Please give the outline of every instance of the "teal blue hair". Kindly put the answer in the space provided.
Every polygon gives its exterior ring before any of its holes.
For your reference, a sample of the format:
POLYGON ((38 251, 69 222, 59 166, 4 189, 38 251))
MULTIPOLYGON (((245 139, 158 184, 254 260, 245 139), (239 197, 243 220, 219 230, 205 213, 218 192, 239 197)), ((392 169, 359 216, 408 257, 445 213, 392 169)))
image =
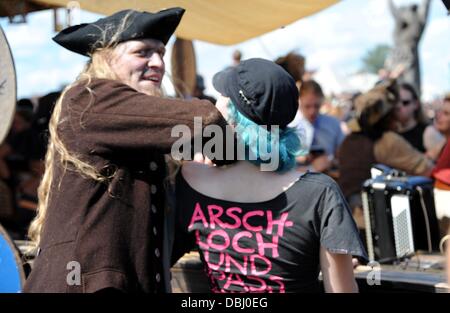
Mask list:
POLYGON ((246 160, 256 165, 264 163, 270 163, 269 155, 271 157, 271 144, 274 140, 278 141, 279 155, 279 163, 276 172, 284 172, 296 167, 296 156, 303 155, 307 152, 302 147, 299 133, 295 128, 287 127, 283 129, 280 128, 277 137, 274 130, 268 130, 252 121, 246 117, 236 109, 235 105, 230 100, 228 104, 228 121, 235 126, 235 130, 239 140, 245 145, 245 154, 246 160), (259 151, 259 144, 262 136, 266 136, 267 142, 265 151, 259 151))

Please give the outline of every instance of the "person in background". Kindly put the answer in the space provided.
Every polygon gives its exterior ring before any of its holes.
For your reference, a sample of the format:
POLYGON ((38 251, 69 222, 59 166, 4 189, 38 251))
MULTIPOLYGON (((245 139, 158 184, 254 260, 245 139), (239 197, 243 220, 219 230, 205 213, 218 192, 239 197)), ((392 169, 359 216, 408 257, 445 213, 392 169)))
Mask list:
POLYGON ((399 134, 409 142, 413 147, 422 152, 426 152, 424 145, 424 132, 429 124, 424 115, 422 110, 422 106, 415 90, 413 86, 407 83, 403 83, 399 85, 399 98, 400 104, 397 111, 397 118, 400 124, 399 134))
POLYGON ((33 111, 33 103, 28 99, 21 99, 18 102, 10 131, 4 143, 0 145, 0 161, 1 175, 11 191, 11 197, 13 205, 13 214, 8 221, 2 221, 5 227, 13 238, 19 240, 25 240, 30 221, 34 218, 37 204, 37 190, 42 174, 42 162, 37 152, 40 147, 37 134, 32 126, 34 118, 33 111))
POLYGON ((289 52, 287 55, 280 57, 275 60, 275 63, 279 65, 291 75, 295 81, 298 88, 300 88, 301 84, 302 84, 305 73, 305 61, 306 63, 305 57, 297 53, 293 52, 289 52))
POLYGON ((242 58, 242 54, 240 50, 235 50, 232 54, 232 65, 230 65, 234 67, 240 64, 242 58))
POLYGON ((207 100, 211 102, 211 103, 215 103, 216 101, 216 99, 214 97, 207 95, 204 94, 205 86, 203 77, 201 75, 197 74, 196 77, 196 86, 193 93, 193 97, 204 100, 207 100))
POLYGON ((35 117, 33 123, 33 130, 36 134, 38 138, 38 144, 39 148, 36 152, 40 159, 44 159, 46 151, 48 141, 49 137, 49 131, 48 129, 51 116, 56 102, 61 95, 61 91, 55 91, 47 94, 39 98, 37 107, 35 111, 35 117))
POLYGON ((434 192, 437 216, 440 224, 441 234, 445 233, 446 229, 450 226, 450 151, 450 93, 444 99, 442 107, 437 113, 435 122, 436 128, 446 137, 446 142, 444 147, 439 155, 435 166, 432 172, 432 176, 435 180, 435 188, 434 192))
POLYGON ((299 93, 299 108, 294 120, 288 126, 298 128, 305 136, 305 148, 309 151, 309 155, 298 159, 300 165, 307 165, 308 169, 320 172, 324 172, 328 170, 333 166, 333 162, 338 148, 344 138, 340 123, 336 118, 320 113, 320 109, 324 100, 324 94, 320 85, 314 80, 302 82, 299 93))
POLYGON ((437 129, 436 124, 436 119, 434 119, 432 124, 428 125, 424 132, 424 148, 425 146, 427 156, 433 160, 436 161, 440 154, 441 154, 442 150, 446 143, 446 137, 437 129))
POLYGON ((445 144, 444 148, 439 155, 436 165, 433 170, 433 175, 437 171, 441 169, 450 168, 450 93, 444 99, 442 108, 437 112, 435 124, 438 131, 445 136, 446 140, 446 144, 445 144))
POLYGON ((345 139, 339 148, 338 157, 340 172, 338 182, 353 211, 354 216, 360 229, 364 228, 364 222, 362 212, 361 188, 365 180, 371 178, 370 169, 374 164, 381 163, 411 175, 418 175, 429 176, 434 163, 422 153, 414 148, 402 137, 395 132, 398 123, 396 117, 399 102, 398 87, 395 80, 387 80, 377 85, 369 91, 358 96, 355 100, 355 118, 349 121, 349 127, 352 131, 345 139))

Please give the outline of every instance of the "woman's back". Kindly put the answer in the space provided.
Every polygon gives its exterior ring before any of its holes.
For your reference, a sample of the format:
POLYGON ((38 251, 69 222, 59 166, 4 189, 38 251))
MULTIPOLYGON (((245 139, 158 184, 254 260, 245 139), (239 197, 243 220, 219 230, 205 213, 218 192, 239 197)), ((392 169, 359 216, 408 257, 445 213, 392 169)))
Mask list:
POLYGON ((285 191, 299 179, 301 173, 294 170, 289 171, 281 174, 277 172, 269 171, 261 171, 260 168, 246 161, 242 161, 225 167, 211 167, 203 164, 191 162, 185 164, 182 168, 182 173, 187 182, 196 190, 213 198, 239 202, 260 202, 269 200, 274 198, 285 191))
MULTIPOLYGON (((175 249, 187 251, 196 244, 199 249, 213 292, 310 292, 319 291, 318 276, 320 267, 319 252, 321 245, 334 252, 353 254, 364 256, 359 239, 351 230, 356 229, 350 213, 344 202, 337 186, 328 176, 316 173, 299 173, 292 170, 284 174, 260 172, 259 168, 247 162, 240 162, 226 169, 212 168, 197 164, 187 164, 177 178, 177 222, 181 244, 176 244, 175 249), (189 246, 187 238, 191 238, 189 246)), ((175 255, 183 255, 179 251, 175 251, 175 255)))

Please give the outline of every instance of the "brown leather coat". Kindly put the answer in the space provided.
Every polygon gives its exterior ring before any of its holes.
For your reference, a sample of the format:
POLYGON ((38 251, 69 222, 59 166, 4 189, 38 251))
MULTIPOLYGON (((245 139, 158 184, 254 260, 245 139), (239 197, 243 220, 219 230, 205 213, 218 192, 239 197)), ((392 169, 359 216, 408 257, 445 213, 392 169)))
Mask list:
POLYGON ((39 254, 35 260, 33 269, 25 285, 25 292, 93 292, 105 288, 115 288, 130 292, 163 292, 167 290, 167 268, 164 268, 162 259, 170 257, 163 254, 163 235, 164 195, 163 180, 166 176, 163 154, 169 153, 172 145, 179 138, 171 137, 171 130, 175 125, 186 124, 193 134, 194 116, 203 116, 203 126, 217 124, 224 128, 226 122, 211 103, 199 100, 185 101, 148 96, 138 92, 128 86, 112 80, 94 79, 89 86, 94 96, 82 85, 78 85, 67 91, 62 104, 61 123, 59 127, 60 137, 69 151, 93 165, 105 175, 116 174, 106 183, 99 183, 81 176, 69 166, 66 170, 56 161, 54 167, 54 181, 52 185, 47 217, 43 231, 39 254), (78 268, 81 275, 78 281, 76 276, 78 268))

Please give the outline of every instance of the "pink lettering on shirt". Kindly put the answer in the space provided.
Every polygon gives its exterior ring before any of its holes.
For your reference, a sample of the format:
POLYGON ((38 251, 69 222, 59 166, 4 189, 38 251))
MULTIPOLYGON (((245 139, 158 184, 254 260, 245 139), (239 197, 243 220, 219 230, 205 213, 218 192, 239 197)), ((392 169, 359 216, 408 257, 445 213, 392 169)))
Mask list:
POLYGON ((239 232, 235 235, 234 236, 232 240, 232 247, 236 252, 241 253, 254 253, 256 249, 252 248, 245 248, 239 245, 239 240, 243 237, 252 238, 253 236, 251 232, 247 231, 241 231, 243 232, 239 232))
POLYGON ((261 233, 255 233, 256 237, 258 249, 258 254, 263 256, 264 254, 265 256, 265 250, 267 249, 271 249, 272 251, 272 257, 276 258, 277 257, 279 256, 278 251, 278 236, 273 236, 272 241, 273 242, 264 242, 264 239, 261 233))
POLYGON ((225 227, 229 229, 236 229, 240 227, 242 223, 240 218, 236 215, 233 213, 235 212, 239 214, 242 213, 242 209, 238 207, 232 207, 227 209, 225 214, 233 219, 236 222, 233 224, 226 224, 226 226, 225 227))
POLYGON ((292 227, 294 222, 288 219, 289 212, 280 213, 270 210, 256 210, 246 211, 239 207, 226 208, 215 204, 209 204, 202 209, 200 203, 196 203, 188 228, 190 230, 195 230, 196 242, 202 252, 207 268, 207 273, 213 285, 213 292, 228 292, 233 291, 256 292, 285 292, 285 286, 283 278, 272 273, 272 260, 279 257, 279 241, 283 237, 286 227, 292 227), (214 259, 210 258, 214 255, 214 259))
POLYGON ((215 230, 209 233, 208 237, 207 238, 207 243, 209 247, 218 251, 222 251, 226 249, 230 244, 230 239, 228 235, 225 231, 226 230, 218 229, 220 230, 215 230), (222 244, 214 243, 213 240, 214 236, 215 237, 221 238, 224 242, 222 244))
POLYGON ((272 216, 272 211, 267 211, 267 228, 266 233, 268 234, 272 234, 273 232, 273 226, 276 225, 278 226, 278 236, 282 236, 283 232, 284 226, 289 227, 293 226, 293 222, 287 220, 288 216, 288 212, 282 213, 280 220, 274 220, 272 216))
POLYGON ((245 228, 250 231, 258 232, 262 231, 263 227, 261 226, 254 227, 248 223, 248 219, 253 216, 264 216, 264 211, 260 210, 254 210, 256 211, 251 211, 247 213, 243 216, 242 223, 245 228))
POLYGON ((206 218, 202 211, 199 203, 196 203, 194 211, 190 222, 188 228, 189 229, 194 225, 196 221, 201 221, 204 227, 207 228, 208 228, 208 224, 206 220, 206 218))
POLYGON ((210 228, 215 229, 216 224, 221 227, 224 228, 225 225, 222 222, 219 218, 223 213, 223 209, 221 206, 215 205, 209 205, 207 206, 210 220, 210 228))

